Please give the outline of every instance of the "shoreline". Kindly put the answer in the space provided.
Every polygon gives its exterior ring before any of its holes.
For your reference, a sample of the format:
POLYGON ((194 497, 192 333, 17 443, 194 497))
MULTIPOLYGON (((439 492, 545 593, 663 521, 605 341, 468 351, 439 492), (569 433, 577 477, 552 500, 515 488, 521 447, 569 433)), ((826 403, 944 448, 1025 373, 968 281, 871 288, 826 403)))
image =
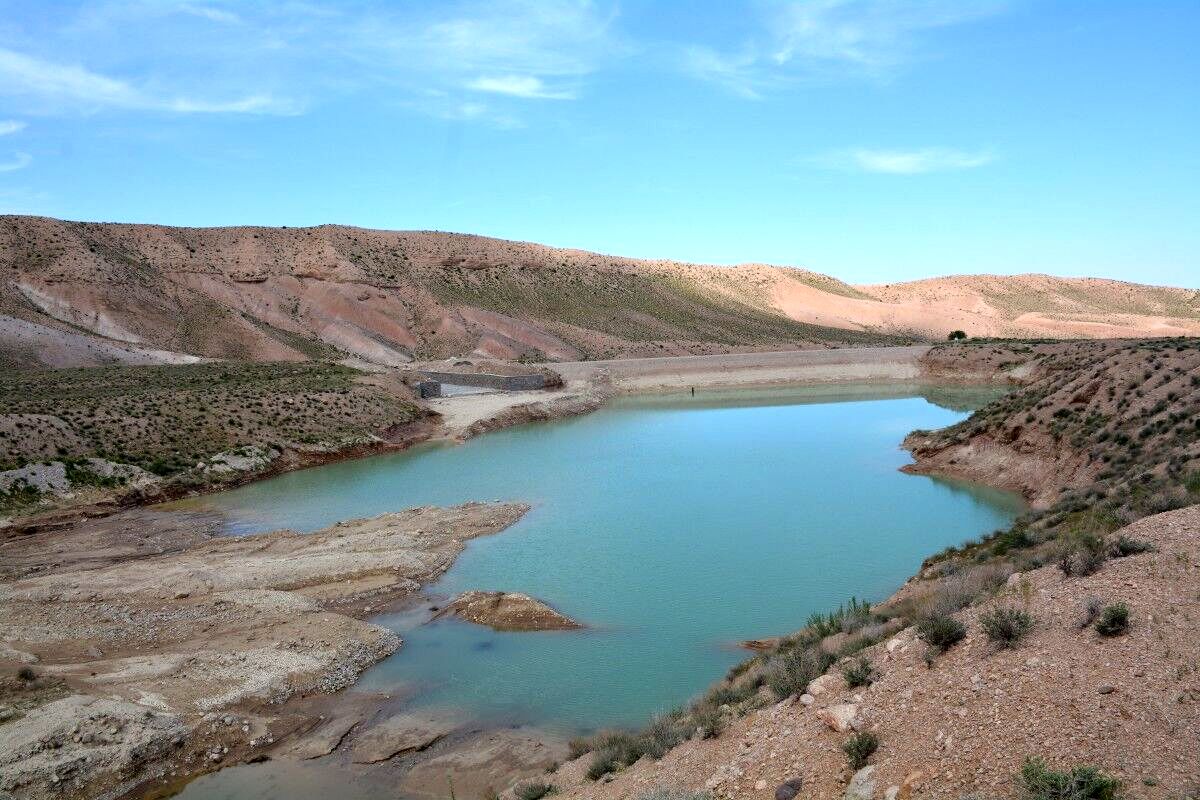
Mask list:
MULTIPOLYGON (((551 392, 515 393, 511 395, 465 395, 443 400, 469 409, 457 418, 443 413, 437 428, 427 425, 423 436, 399 444, 389 443, 384 450, 402 450, 419 441, 444 439, 461 440, 484 432, 539 419, 548 419, 591 412, 618 395, 677 393, 686 389, 681 382, 698 388, 736 390, 760 387, 835 385, 839 383, 865 385, 915 382, 911 378, 901 379, 898 372, 907 378, 917 367, 912 351, 927 352, 927 348, 910 348, 898 371, 893 359, 883 360, 882 377, 857 378, 840 367, 856 364, 842 356, 843 363, 832 365, 827 361, 808 371, 806 379, 797 380, 794 372, 783 375, 758 365, 739 370, 724 364, 721 369, 712 369, 712 360, 726 357, 688 357, 695 370, 665 382, 655 371, 667 365, 636 364, 633 373, 644 378, 648 372, 653 380, 627 380, 624 373, 613 380, 613 364, 586 364, 591 379, 570 381, 561 389, 551 392), (764 371, 771 377, 764 381, 764 371)), ((371 614, 372 605, 358 603, 358 607, 339 610, 352 618, 371 614)), ((340 709, 345 693, 336 691, 324 700, 326 709, 340 709)), ((288 733, 279 727, 279 741, 294 744, 297 736, 305 736, 298 727, 288 733)), ((247 483, 287 471, 276 469, 270 473, 240 476, 239 483, 247 483)), ((190 771, 192 778, 210 771, 212 767, 225 763, 224 756, 220 762, 190 771)), ((137 564, 139 555, 118 557, 113 564, 137 564)), ((186 543, 176 553, 182 558, 195 549, 195 543, 186 543)), ((356 456, 345 454, 322 460, 326 463, 356 456)), ((135 507, 123 511, 157 513, 154 509, 135 507)), ((356 678, 351 676, 342 688, 353 687, 356 678)), ((423 582, 411 588, 411 592, 420 593, 423 582)), ((227 758, 242 758, 234 748, 227 758)), ((289 701, 275 710, 281 712, 288 708, 289 701)), ((86 527, 96 523, 84 520, 79 526, 86 527)), ((242 760, 251 760, 253 756, 248 750, 242 760)), ((219 491, 232 486, 226 484, 212 489, 219 491)), ((179 513, 163 509, 166 514, 179 513)))

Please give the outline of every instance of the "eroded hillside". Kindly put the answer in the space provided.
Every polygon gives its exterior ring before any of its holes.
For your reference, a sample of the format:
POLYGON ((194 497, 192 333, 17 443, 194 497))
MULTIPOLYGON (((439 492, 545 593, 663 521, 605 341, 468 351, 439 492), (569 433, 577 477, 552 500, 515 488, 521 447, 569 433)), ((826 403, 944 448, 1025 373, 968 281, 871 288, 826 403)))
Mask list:
POLYGON ((109 363, 179 363, 202 357, 266 361, 353 357, 384 365, 470 353, 511 359, 568 360, 908 342, 961 329, 973 336, 1135 336, 1200 334, 1200 295, 1195 291, 1086 279, 964 277, 860 288, 805 270, 759 265, 722 267, 633 259, 460 234, 371 230, 329 225, 310 228, 172 228, 164 226, 66 222, 47 218, 0 216, 0 362, 7 366, 85 366, 109 363))

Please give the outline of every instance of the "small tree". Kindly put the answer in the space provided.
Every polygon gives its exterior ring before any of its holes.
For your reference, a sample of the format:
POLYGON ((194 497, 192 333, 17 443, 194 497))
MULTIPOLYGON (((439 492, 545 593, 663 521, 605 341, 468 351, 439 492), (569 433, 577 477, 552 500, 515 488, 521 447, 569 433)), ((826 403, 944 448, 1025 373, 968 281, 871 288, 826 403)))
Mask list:
POLYGON ((962 330, 953 330, 948 334, 947 339, 950 341, 959 341, 964 340, 968 338, 966 332, 962 330))

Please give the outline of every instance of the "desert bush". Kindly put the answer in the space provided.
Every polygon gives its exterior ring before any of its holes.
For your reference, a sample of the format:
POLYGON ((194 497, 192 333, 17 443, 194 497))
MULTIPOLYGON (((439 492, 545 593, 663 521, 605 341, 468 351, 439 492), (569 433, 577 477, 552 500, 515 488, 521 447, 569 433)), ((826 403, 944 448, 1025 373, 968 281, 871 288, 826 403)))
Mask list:
POLYGON ((1130 556, 1153 551, 1154 547, 1152 543, 1129 536, 1125 534, 1121 534, 1117 538, 1109 547, 1109 553, 1110 557, 1117 558, 1130 556))
POLYGON ((586 774, 589 779, 595 780, 610 772, 616 771, 634 763, 646 753, 646 739, 640 735, 621 731, 602 732, 594 737, 591 742, 593 757, 586 774))
POLYGON ((874 679, 874 669, 870 661, 866 657, 861 657, 842 668, 842 674, 849 688, 854 688, 871 684, 874 679))
POLYGON ((870 732, 854 733, 844 744, 843 748, 852 769, 856 771, 866 766, 870 757, 878 748, 878 738, 870 732))
POLYGON ((1118 636, 1126 632, 1129 626, 1131 614, 1130 610, 1124 602, 1118 602, 1107 606, 1103 609, 1095 623, 1095 630, 1103 636, 1110 637, 1118 636))
POLYGON ((803 692, 811 681, 823 674, 833 663, 834 657, 814 647, 794 649, 769 658, 764 674, 764 682, 780 700, 803 692))
POLYGON ((537 781, 534 781, 524 784, 517 788, 515 792, 516 800, 540 800, 543 798, 556 793, 557 789, 553 784, 537 781))
POLYGON ((33 668, 28 666, 22 666, 17 672, 18 679, 24 682, 31 682, 36 679, 37 675, 33 668))
POLYGON ((936 652, 943 652, 963 639, 966 634, 966 626, 960 621, 949 615, 926 616, 917 622, 917 635, 936 652))
POLYGON ((1095 596, 1091 596, 1084 601, 1078 627, 1083 629, 1091 626, 1099 615, 1103 608, 1104 604, 1102 599, 1095 596))
POLYGON ((725 717, 718 707, 707 703, 703 703, 693 708, 691 717, 696 729, 700 732, 701 738, 705 739, 716 738, 723 732, 726 724, 725 717))
POLYGON ((711 794, 705 792, 692 792, 684 790, 666 789, 659 789, 642 795, 637 800, 712 800, 711 794))
POLYGON ((1080 534, 1072 538, 1062 546, 1059 556, 1058 565, 1065 575, 1069 577, 1075 577, 1091 575, 1100 569, 1107 557, 1107 551, 1101 539, 1093 534, 1080 534))
POLYGON ((686 740, 689 736, 685 719, 685 713, 680 709, 667 714, 654 717, 643 733, 645 740, 644 747, 645 753, 655 760, 659 759, 676 746, 686 740))
POLYGON ((1002 648, 1011 648, 1016 646, 1020 639, 1024 637, 1034 627, 1034 618, 1028 613, 1022 610, 1014 608, 999 608, 981 614, 979 618, 980 625, 990 641, 994 642, 1002 648))
POLYGON ((1068 771, 1053 771, 1040 759, 1026 759, 1020 774, 1020 782, 1025 800, 1118 800, 1121 783, 1091 766, 1075 767, 1068 771))

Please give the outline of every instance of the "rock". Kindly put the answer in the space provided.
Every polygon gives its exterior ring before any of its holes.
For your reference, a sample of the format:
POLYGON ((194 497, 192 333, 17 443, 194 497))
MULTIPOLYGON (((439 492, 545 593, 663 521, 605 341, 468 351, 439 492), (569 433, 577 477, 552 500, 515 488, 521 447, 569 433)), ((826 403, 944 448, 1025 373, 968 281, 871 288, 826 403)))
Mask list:
POLYGON ((803 786, 803 777, 794 777, 787 780, 778 787, 775 792, 775 800, 794 800, 798 795, 803 786))
POLYGON ((585 626, 561 614, 542 602, 522 593, 475 591, 469 591, 459 596, 436 614, 434 618, 452 615, 477 624, 485 625, 499 631, 526 631, 577 630, 585 626))
POLYGON ((1116 687, 1112 685, 1102 685, 1098 687, 1098 693, 1104 695, 1111 694, 1117 691, 1116 687))
POLYGON ((767 788, 767 781, 763 779, 759 779, 755 784, 755 791, 761 791, 767 788))
POLYGON ((834 731, 844 733, 853 729, 856 725, 859 708, 857 704, 847 703, 845 704, 838 704, 821 709, 816 712, 818 718, 834 731))
POLYGON ((361 721, 361 717, 357 715, 349 715, 330 720, 296 742, 284 755, 288 757, 304 760, 316 758, 327 755, 335 750, 346 737, 349 732, 361 721))
POLYGON ((806 693, 815 697, 820 697, 827 694, 836 693, 846 687, 844 681, 839 675, 827 674, 818 677, 811 682, 806 689, 806 693))
POLYGON ((810 694, 805 693, 805 694, 800 695, 799 700, 803 705, 807 706, 811 705, 815 702, 815 698, 810 694))
POLYGON ((355 744, 352 756, 353 763, 376 763, 387 760, 401 753, 423 750, 455 730, 459 723, 451 718, 405 713, 393 716, 365 732, 355 744))
POLYGON ((875 770, 875 765, 868 765, 857 771, 852 778, 843 796, 843 800, 872 800, 874 796, 875 786, 873 774, 875 770))

